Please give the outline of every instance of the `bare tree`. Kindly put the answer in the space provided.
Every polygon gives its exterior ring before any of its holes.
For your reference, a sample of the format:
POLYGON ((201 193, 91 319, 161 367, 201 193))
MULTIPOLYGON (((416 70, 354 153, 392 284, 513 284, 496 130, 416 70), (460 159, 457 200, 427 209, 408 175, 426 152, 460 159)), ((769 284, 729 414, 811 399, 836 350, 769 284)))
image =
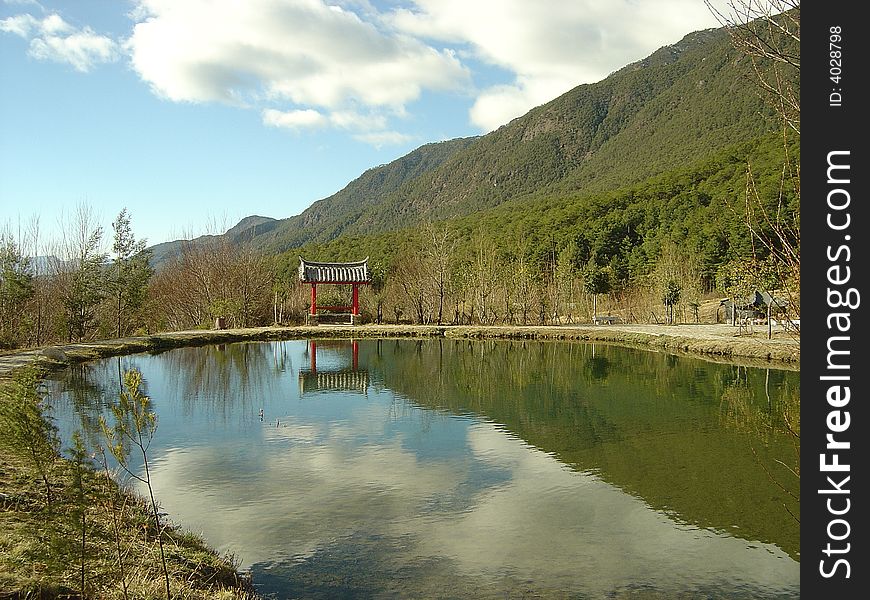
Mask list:
POLYGON ((428 323, 431 315, 430 306, 431 297, 430 295, 432 278, 423 255, 419 254, 407 254, 398 259, 393 270, 393 276, 409 306, 413 309, 416 321, 420 324, 428 323))
POLYGON ((448 224, 444 223, 439 226, 430 223, 426 228, 426 235, 427 241, 432 240, 426 251, 427 261, 430 267, 434 290, 437 295, 437 323, 441 324, 443 320, 444 306, 450 280, 451 264, 454 259, 455 240, 448 224))
POLYGON ((40 346, 49 338, 53 304, 56 304, 49 293, 50 285, 47 268, 47 258, 44 254, 41 237, 39 216, 33 216, 25 227, 25 232, 22 238, 22 254, 29 258, 29 268, 33 277, 31 281, 33 290, 27 310, 27 317, 30 321, 28 334, 26 339, 29 345, 40 346))
POLYGON ((57 289, 64 309, 62 323, 68 341, 86 339, 96 330, 96 310, 103 297, 105 291, 103 266, 107 258, 102 246, 103 228, 97 224, 95 215, 91 207, 85 203, 80 203, 77 208, 70 227, 65 227, 58 254, 51 262, 52 277, 57 284, 57 289))
MULTIPOLYGON (((751 59, 756 81, 769 104, 774 108, 782 124, 784 156, 778 192, 776 198, 764 198, 758 189, 751 165, 747 165, 747 178, 745 198, 746 222, 754 240, 772 259, 777 272, 780 291, 788 297, 789 318, 800 317, 800 161, 790 152, 789 132, 800 133, 800 0, 731 0, 728 15, 716 9, 706 0, 708 8, 728 30, 735 47, 751 59)), ((772 294, 776 290, 765 290, 772 294)))
POLYGON ((497 261, 496 248, 492 241, 484 236, 483 231, 478 231, 474 244, 474 259, 471 266, 474 301, 479 323, 490 324, 496 319, 491 306, 491 298, 495 289, 497 280, 497 261))
POLYGON ((208 238, 185 242, 180 254, 163 267, 153 280, 149 293, 156 309, 160 314, 165 325, 173 329, 180 329, 204 326, 223 316, 231 327, 247 327, 269 323, 275 317, 275 269, 270 260, 245 240, 235 243, 222 236, 212 236, 208 238))

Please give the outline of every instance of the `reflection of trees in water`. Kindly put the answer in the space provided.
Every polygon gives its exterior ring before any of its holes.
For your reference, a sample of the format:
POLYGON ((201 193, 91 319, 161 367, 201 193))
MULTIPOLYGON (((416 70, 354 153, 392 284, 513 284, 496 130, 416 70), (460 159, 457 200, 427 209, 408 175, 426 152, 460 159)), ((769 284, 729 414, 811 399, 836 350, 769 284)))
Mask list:
MULTIPOLYGON (((189 410, 195 408, 208 414, 222 414, 225 418, 234 406, 259 406, 264 395, 276 392, 278 384, 274 374, 294 368, 285 342, 269 343, 242 343, 196 347, 171 350, 151 358, 121 357, 71 366, 64 377, 56 379, 51 392, 58 402, 64 397, 81 422, 90 443, 100 442, 99 415, 108 413, 108 408, 117 401, 121 389, 120 372, 147 360, 158 363, 165 392, 152 397, 156 409, 162 402, 172 402, 174 397, 189 410)), ((150 396, 147 380, 143 379, 142 391, 150 396)), ((145 374, 151 370, 139 367, 145 374)))
POLYGON ((592 355, 586 364, 589 374, 589 379, 595 381, 604 380, 608 377, 610 368, 610 360, 605 356, 595 356, 595 345, 591 344, 592 355))
POLYGON ((182 405, 190 409, 194 407, 227 415, 232 407, 240 405, 249 407, 260 403, 260 399, 266 395, 276 393, 277 381, 274 374, 293 367, 284 346, 287 342, 255 343, 242 342, 223 345, 210 345, 193 348, 176 349, 160 355, 160 363, 169 388, 176 394, 182 405))
POLYGON ((720 404, 721 420, 723 426, 750 433, 762 439, 776 432, 788 432, 791 427, 799 434, 800 389, 797 383, 782 377, 780 373, 769 369, 751 369, 736 366, 732 368, 733 380, 725 382, 720 404))
POLYGON ((589 471, 678 519, 699 526, 735 532, 750 539, 772 541, 795 557, 799 551, 799 530, 781 505, 791 501, 767 476, 794 459, 794 440, 783 424, 783 410, 796 410, 799 405, 799 373, 740 368, 741 388, 734 385, 738 367, 653 352, 595 344, 522 341, 436 339, 429 341, 394 340, 380 344, 380 359, 371 344, 365 346, 360 357, 386 385, 423 406, 444 409, 456 414, 473 413, 500 424, 522 439, 578 470, 589 471), (733 422, 754 423, 759 427, 730 427, 722 421, 723 399, 736 392, 745 395, 733 422), (782 407, 773 427, 764 425, 773 417, 769 407, 782 407))
POLYGON ((52 402, 55 408, 63 409, 65 404, 77 418, 87 444, 91 449, 105 444, 100 431, 99 417, 107 413, 112 405, 117 402, 120 389, 118 374, 121 357, 94 362, 69 365, 62 378, 53 379, 50 387, 52 402))
POLYGON ((721 399, 720 410, 722 426, 738 431, 750 433, 756 444, 752 446, 752 451, 772 482, 788 496, 782 503, 786 511, 799 523, 800 449, 800 392, 799 383, 774 377, 775 381, 771 381, 771 369, 765 369, 762 376, 758 371, 734 367, 734 381, 725 387, 721 399), (767 464, 760 455, 776 438, 785 435, 791 440, 792 455, 775 458, 774 464, 767 464), (759 387, 763 387, 763 396, 759 391, 759 387))

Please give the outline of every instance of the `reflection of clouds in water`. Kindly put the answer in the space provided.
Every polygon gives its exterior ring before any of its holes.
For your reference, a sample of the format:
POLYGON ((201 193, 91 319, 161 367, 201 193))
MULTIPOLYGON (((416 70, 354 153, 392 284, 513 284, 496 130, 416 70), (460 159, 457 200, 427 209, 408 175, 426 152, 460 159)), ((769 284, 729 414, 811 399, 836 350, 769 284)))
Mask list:
POLYGON ((226 472, 221 466, 220 453, 206 447, 168 453, 155 462, 154 480, 158 497, 174 518, 193 531, 201 531, 212 545, 238 555, 243 567, 290 557, 303 557, 339 538, 361 531, 390 530, 394 523, 410 523, 427 497, 456 487, 465 476, 446 464, 432 463, 421 466, 415 453, 402 449, 400 440, 359 444, 360 432, 344 424, 328 426, 316 424, 299 424, 289 419, 279 427, 264 426, 263 434, 270 447, 256 478, 226 472))
POLYGON ((648 508, 643 502, 589 475, 573 472, 556 460, 488 426, 481 425, 469 429, 469 444, 476 456, 511 464, 513 477, 507 485, 484 491, 477 499, 474 510, 420 531, 420 543, 432 552, 447 553, 467 572, 494 576, 508 571, 575 590, 582 581, 584 592, 597 595, 639 584, 661 589, 682 590, 727 584, 738 588, 743 583, 770 591, 798 589, 800 566, 775 546, 760 544, 750 552, 745 541, 679 525, 648 508))
POLYGON ((202 531, 210 544, 238 555, 244 566, 303 560, 348 542, 358 534, 405 540, 409 550, 396 560, 411 562, 425 556, 448 559, 452 566, 444 571, 445 580, 456 573, 494 582, 506 577, 597 596, 638 585, 663 590, 703 589, 707 586, 794 591, 799 587, 799 565, 775 547, 762 545, 747 551, 747 542, 677 525, 665 516, 650 510, 644 503, 593 477, 576 472, 487 423, 468 426, 468 422, 443 420, 442 427, 464 427, 471 456, 461 460, 424 460, 407 446, 401 434, 386 438, 383 405, 357 405, 351 418, 337 422, 306 422, 297 417, 282 418, 280 428, 263 424, 261 441, 267 448, 253 451, 249 473, 224 468, 224 453, 245 453, 245 448, 196 448, 170 452, 155 461, 156 492, 167 510, 189 529, 202 531), (508 470, 512 477, 485 484, 471 471, 484 469, 508 470), (430 510, 455 505, 438 499, 469 496, 459 510, 430 510))

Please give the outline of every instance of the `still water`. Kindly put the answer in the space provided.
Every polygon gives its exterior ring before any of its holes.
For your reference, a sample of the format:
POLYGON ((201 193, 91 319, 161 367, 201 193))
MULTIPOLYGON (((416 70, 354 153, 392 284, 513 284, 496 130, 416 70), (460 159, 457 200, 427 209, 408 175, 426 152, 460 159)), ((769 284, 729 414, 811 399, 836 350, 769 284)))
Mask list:
POLYGON ((277 598, 508 598, 799 598, 799 481, 789 469, 798 465, 799 383, 798 372, 741 367, 598 344, 439 340, 327 340, 229 344, 107 359, 72 368, 50 383, 56 418, 66 440, 75 428, 93 431, 98 415, 117 398, 119 369, 140 369, 159 421, 149 456, 156 495, 172 521, 203 535, 210 545, 237 557, 262 594, 277 598))

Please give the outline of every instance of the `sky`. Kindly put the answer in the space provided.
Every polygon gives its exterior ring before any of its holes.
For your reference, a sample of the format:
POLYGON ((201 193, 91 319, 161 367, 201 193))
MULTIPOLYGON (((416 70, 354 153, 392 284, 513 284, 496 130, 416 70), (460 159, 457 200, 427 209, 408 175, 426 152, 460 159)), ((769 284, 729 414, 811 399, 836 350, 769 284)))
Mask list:
POLYGON ((42 241, 59 238, 80 206, 92 211, 110 246, 112 220, 126 207, 135 236, 151 244, 223 231, 248 214, 284 218, 300 213, 313 202, 337 192, 368 169, 390 162, 427 143, 487 133, 578 85, 592 83, 691 32, 720 25, 702 0, 0 0, 0 227, 16 235, 36 221, 42 241))

